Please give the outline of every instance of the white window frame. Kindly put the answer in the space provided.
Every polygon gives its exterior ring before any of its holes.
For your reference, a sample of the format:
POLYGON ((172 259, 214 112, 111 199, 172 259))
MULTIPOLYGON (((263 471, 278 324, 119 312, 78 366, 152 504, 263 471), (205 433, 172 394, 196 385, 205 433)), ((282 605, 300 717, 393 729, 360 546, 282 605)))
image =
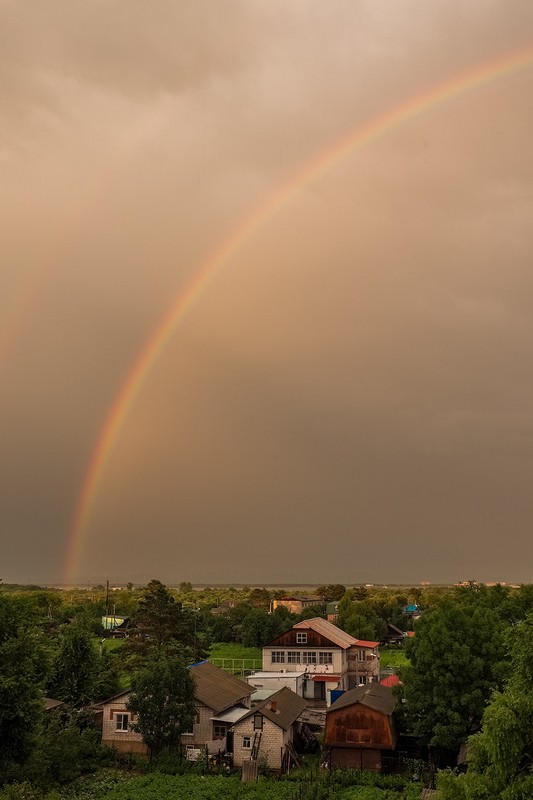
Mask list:
POLYGON ((286 663, 285 662, 285 651, 272 651, 271 659, 271 663, 282 664, 286 663))
POLYGON ((299 651, 288 651, 287 654, 287 663, 290 664, 300 664, 301 662, 301 652, 299 651))
POLYGON ((250 736, 243 736, 242 743, 243 750, 244 749, 251 749, 252 745, 250 736))
POLYGON ((318 657, 316 651, 302 651, 302 664, 309 664, 313 665, 318 663, 318 657))
POLYGON ((296 635, 296 643, 299 644, 306 644, 307 642, 307 632, 297 632, 296 635))
POLYGON ((361 649, 357 651, 357 659, 360 661, 364 661, 365 659, 365 654, 364 650, 361 650, 361 649))
POLYGON ((118 732, 128 732, 130 729, 129 725, 130 719, 129 713, 124 712, 120 712, 115 714, 115 730, 118 732))
POLYGON ((320 652, 319 655, 319 664, 324 665, 332 665, 333 663, 333 652, 320 652))

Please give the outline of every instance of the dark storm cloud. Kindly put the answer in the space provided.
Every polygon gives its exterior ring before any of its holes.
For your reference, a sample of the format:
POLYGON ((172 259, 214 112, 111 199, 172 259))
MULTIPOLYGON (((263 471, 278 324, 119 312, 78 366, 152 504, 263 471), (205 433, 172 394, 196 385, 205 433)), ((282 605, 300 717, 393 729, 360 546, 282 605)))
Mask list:
MULTIPOLYGON (((533 163, 530 152, 532 67, 523 67, 416 116, 341 160, 305 186, 241 246, 189 311, 147 377, 113 449, 91 511, 78 577, 248 582, 455 580, 458 576, 528 581, 528 534, 532 513, 528 477, 533 448, 531 354, 533 163)), ((0 30, 2 293, 0 297, 0 422, 4 455, 1 513, 6 545, 4 580, 60 580, 75 506, 107 412, 154 327, 206 257, 269 193, 367 121, 439 83, 526 47, 531 37, 533 10, 529 2, 314 2, 65 2, 4 2, 0 30)))

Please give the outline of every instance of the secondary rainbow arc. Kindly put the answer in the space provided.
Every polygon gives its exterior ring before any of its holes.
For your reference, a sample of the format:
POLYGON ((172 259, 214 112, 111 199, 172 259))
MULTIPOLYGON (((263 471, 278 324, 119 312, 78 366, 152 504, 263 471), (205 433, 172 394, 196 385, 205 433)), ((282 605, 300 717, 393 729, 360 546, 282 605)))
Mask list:
POLYGON ((219 271, 248 239, 275 214, 279 212, 297 193, 344 157, 404 124, 415 117, 492 81, 530 66, 533 62, 533 48, 529 47, 484 63, 414 96, 407 101, 379 115, 342 138, 299 171, 287 182, 270 195, 260 206, 246 217, 196 269, 190 282, 176 297, 146 342, 115 398, 100 431, 79 495, 68 539, 63 579, 66 584, 72 582, 79 565, 94 503, 99 492, 108 463, 132 407, 158 358, 164 350, 179 324, 219 271))

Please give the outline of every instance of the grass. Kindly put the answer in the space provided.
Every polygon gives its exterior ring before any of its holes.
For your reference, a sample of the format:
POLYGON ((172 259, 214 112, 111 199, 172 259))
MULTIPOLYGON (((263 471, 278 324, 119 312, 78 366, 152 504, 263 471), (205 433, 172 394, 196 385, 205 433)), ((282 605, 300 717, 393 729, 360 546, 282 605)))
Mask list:
POLYGON ((254 670, 262 668, 262 654, 260 648, 255 648, 245 647, 237 643, 215 643, 212 647, 208 657, 211 662, 227 671, 239 676, 243 676, 254 670))
POLYGON ((406 656, 405 652, 401 649, 380 649, 380 663, 382 669, 392 668, 393 669, 400 668, 410 663, 406 656))
POLYGON ((108 638, 104 640, 103 649, 107 652, 111 652, 115 651, 121 647, 122 647, 124 640, 108 638))

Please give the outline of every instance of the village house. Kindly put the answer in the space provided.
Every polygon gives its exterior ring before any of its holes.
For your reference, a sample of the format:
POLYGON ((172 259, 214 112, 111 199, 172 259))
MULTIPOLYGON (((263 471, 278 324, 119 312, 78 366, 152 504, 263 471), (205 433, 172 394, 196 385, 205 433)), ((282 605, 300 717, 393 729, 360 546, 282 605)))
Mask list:
POLYGON ((272 600, 272 611, 281 606, 286 608, 293 614, 301 614, 304 609, 324 603, 322 597, 315 595, 288 595, 278 599, 272 600))
POLYGON ((233 765, 241 768, 246 760, 262 760, 269 769, 280 771, 287 771, 291 760, 296 758, 294 745, 295 739, 302 727, 299 717, 307 706, 306 702, 287 687, 283 687, 243 716, 232 728, 233 748, 233 765))
POLYGON ((326 712, 326 721, 324 739, 324 746, 328 749, 330 768, 346 768, 377 771, 382 770, 383 754, 390 754, 396 747, 397 733, 393 714, 396 706, 396 701, 391 688, 374 683, 368 686, 361 686, 344 693, 326 712))
MULTIPOLYGON (((205 661, 190 667, 195 684, 195 718, 192 730, 182 735, 181 740, 183 745, 188 748, 197 749, 209 746, 210 751, 226 748, 226 736, 233 723, 249 710, 251 704, 250 700, 253 688, 243 681, 205 661)), ((128 709, 129 689, 113 697, 103 703, 102 744, 115 748, 118 752, 144 753, 148 752, 140 734, 131 728, 136 722, 136 716, 128 709)))
POLYGON ((321 617, 317 617, 294 624, 292 628, 276 637, 265 645, 262 651, 264 672, 304 672, 303 693, 304 698, 329 702, 331 690, 345 690, 379 680, 380 666, 378 642, 357 639, 321 617))

